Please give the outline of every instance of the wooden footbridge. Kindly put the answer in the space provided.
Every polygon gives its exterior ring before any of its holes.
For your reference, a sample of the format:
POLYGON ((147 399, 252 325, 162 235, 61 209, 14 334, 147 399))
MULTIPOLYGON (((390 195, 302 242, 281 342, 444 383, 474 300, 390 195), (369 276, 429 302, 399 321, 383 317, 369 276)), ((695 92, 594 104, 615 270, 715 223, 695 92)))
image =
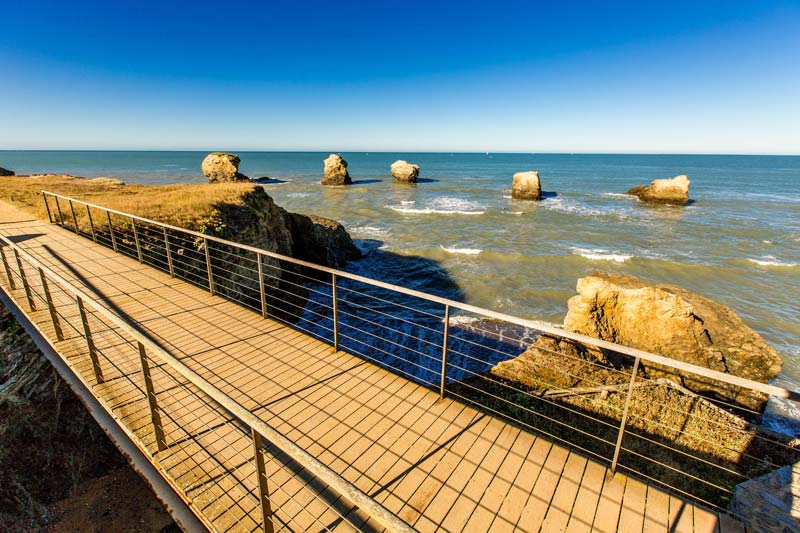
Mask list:
MULTIPOLYGON (((224 258, 214 246, 233 244, 186 232, 187 245, 178 242, 181 230, 49 194, 48 208, 54 223, 43 222, 6 203, 0 202, 0 238, 3 254, 0 294, 120 447, 186 530, 239 531, 389 530, 394 531, 744 531, 740 522, 645 477, 610 471, 615 464, 592 456, 591 449, 577 449, 450 394, 448 362, 448 329, 451 306, 463 305, 440 299, 448 318, 427 323, 444 326, 441 360, 442 380, 408 379, 408 364, 396 372, 363 349, 339 349, 350 334, 337 326, 346 311, 337 305, 337 280, 359 277, 328 269, 332 315, 318 323, 333 327, 332 343, 309 329, 313 319, 291 323, 275 314, 268 300, 278 294, 266 271, 277 264, 274 253, 255 251, 253 266, 260 276, 249 288, 256 297, 252 310, 224 290, 224 258), (209 266, 208 278, 191 277, 191 269, 205 261, 209 266), (161 268, 149 240, 163 238, 161 268), (184 280, 179 274, 181 260, 186 262, 184 280)), ((241 262, 229 270, 241 273, 241 262)))

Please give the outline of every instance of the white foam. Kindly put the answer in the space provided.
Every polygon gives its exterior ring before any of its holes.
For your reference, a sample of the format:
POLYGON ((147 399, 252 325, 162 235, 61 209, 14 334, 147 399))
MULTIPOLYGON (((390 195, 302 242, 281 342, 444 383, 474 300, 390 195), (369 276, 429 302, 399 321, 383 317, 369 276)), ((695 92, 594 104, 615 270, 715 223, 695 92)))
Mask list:
POLYGON ((772 241, 768 240, 762 240, 762 243, 768 244, 772 244, 772 241))
POLYGON ((631 195, 630 195, 623 193, 605 192, 607 193, 602 193, 601 196, 613 197, 626 198, 631 198, 631 195))
POLYGON ((503 195, 503 198, 506 199, 510 199, 513 197, 510 195, 503 195))
POLYGON ((775 256, 770 255, 766 255, 759 259, 748 258, 748 260, 761 266, 776 267, 792 267, 797 266, 797 263, 787 262, 778 260, 775 256))
POLYGON ((447 252, 452 254, 471 255, 476 255, 481 253, 483 251, 480 249, 466 248, 446 247, 442 245, 441 249, 447 252))
POLYGON ((414 200, 403 200, 402 202, 401 200, 401 205, 413 205, 417 202, 414 200))
POLYGON ((306 192, 293 192, 286 195, 289 197, 294 197, 299 198, 311 196, 312 193, 306 192))
POLYGON ((443 214, 450 215, 454 214, 467 215, 481 215, 485 213, 485 208, 475 202, 458 198, 446 197, 439 197, 431 200, 427 207, 416 208, 392 205, 386 205, 385 208, 406 214, 443 214))
POLYGON ((573 248, 573 253, 581 256, 587 259, 594 260, 614 261, 620 263, 624 262, 633 257, 632 255, 610 252, 604 249, 595 249, 573 248))
POLYGON ((385 237, 389 235, 390 231, 386 228, 375 226, 366 225, 362 226, 355 226, 350 229, 351 233, 358 235, 361 235, 373 237, 385 237))

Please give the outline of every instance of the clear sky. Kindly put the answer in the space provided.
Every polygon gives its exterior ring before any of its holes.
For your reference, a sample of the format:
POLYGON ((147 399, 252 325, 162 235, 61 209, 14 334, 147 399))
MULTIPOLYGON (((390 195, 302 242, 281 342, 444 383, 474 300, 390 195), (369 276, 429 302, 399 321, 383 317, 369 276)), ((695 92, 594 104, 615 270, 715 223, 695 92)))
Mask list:
POLYGON ((516 2, 462 0, 458 2, 371 1, 363 3, 283 1, 82 1, 0 0, 0 149, 163 149, 435 151, 762 153, 800 154, 800 1, 516 2))

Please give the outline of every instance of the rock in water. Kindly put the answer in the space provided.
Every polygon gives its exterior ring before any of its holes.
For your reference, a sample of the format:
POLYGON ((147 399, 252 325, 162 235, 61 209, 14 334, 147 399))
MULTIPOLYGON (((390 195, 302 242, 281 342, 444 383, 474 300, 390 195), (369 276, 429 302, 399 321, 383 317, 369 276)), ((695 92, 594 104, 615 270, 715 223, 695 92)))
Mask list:
POLYGON ((791 531, 800 531, 800 463, 795 463, 737 485, 729 505, 729 510, 742 518, 750 530, 768 533, 781 533, 791 531))
POLYGON ((15 172, 12 171, 4 168, 0 167, 0 176, 15 176, 15 172))
POLYGON ((339 154, 330 154, 328 158, 324 160, 324 176, 321 182, 324 185, 350 185, 352 182, 347 169, 347 163, 339 154))
POLYGON ((689 199, 688 194, 690 182, 686 175, 680 175, 673 178, 657 179, 651 182, 650 186, 641 185, 628 190, 626 194, 630 194, 638 196, 640 200, 651 203, 682 205, 687 204, 689 199))
POLYGON ((246 176, 241 174, 237 171, 241 161, 239 157, 233 154, 218 152, 213 152, 206 156, 202 163, 201 167, 204 174, 208 179, 209 183, 224 182, 245 181, 250 179, 246 176))
POLYGON ((391 166, 391 171, 393 178, 401 182, 416 183, 418 179, 420 167, 415 164, 411 164, 404 160, 396 160, 391 166))
POLYGON ((512 198, 516 199, 531 200, 541 200, 541 189, 539 175, 537 171, 516 172, 513 177, 512 194, 512 198))
POLYGON ((297 258, 335 268, 343 268, 349 261, 361 258, 361 252, 354 244, 350 236, 342 224, 336 221, 312 215, 306 215, 295 213, 287 213, 293 241, 292 255, 297 258))

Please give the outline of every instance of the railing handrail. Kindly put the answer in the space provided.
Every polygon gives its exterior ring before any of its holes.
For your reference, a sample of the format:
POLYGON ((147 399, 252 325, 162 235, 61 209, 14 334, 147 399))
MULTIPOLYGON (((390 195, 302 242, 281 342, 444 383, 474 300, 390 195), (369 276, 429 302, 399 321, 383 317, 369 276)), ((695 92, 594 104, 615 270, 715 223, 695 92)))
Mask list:
POLYGON ((762 383, 671 358, 584 335, 567 331, 557 325, 535 320, 525 319, 437 296, 416 290, 354 274, 243 244, 146 218, 52 192, 43 190, 42 194, 64 199, 121 216, 219 243, 334 275, 340 278, 345 278, 465 311, 569 339, 626 355, 732 385, 752 390, 780 398, 800 401, 800 393, 779 386, 762 383))
POLYGON ((81 290, 45 265, 5 236, 0 233, 0 241, 23 256, 28 263, 44 271, 47 276, 61 286, 64 290, 88 304, 96 311, 157 355, 172 368, 247 426, 257 431, 267 440, 353 504, 365 511, 389 530, 401 532, 415 532, 414 528, 296 444, 292 440, 280 433, 154 342, 127 319, 117 315, 98 302, 95 297, 81 290))

